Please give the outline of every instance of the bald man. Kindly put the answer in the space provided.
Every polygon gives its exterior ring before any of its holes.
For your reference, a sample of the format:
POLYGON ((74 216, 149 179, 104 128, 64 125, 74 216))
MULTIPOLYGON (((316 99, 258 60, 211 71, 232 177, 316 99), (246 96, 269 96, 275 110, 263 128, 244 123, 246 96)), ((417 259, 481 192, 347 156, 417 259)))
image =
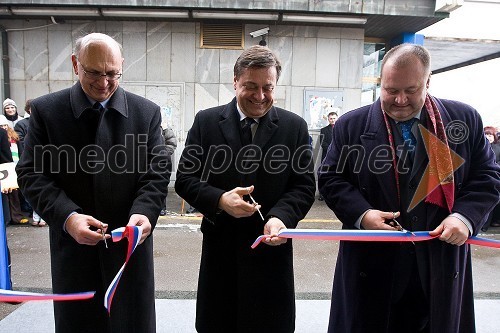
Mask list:
POLYGON ((50 240, 53 293, 96 291, 95 297, 89 301, 54 302, 56 332, 155 332, 153 245, 152 233, 166 195, 170 174, 170 156, 163 143, 160 127, 161 119, 159 106, 139 96, 124 91, 119 85, 123 67, 122 47, 115 40, 104 34, 92 33, 77 40, 71 59, 74 72, 78 77, 78 82, 70 88, 33 99, 29 134, 25 142, 25 150, 17 167, 20 187, 32 206, 50 226, 50 240), (125 260, 127 249, 126 241, 105 243, 110 231, 127 225, 140 225, 143 229, 142 237, 125 270, 113 300, 110 317, 104 307, 104 293, 125 260))

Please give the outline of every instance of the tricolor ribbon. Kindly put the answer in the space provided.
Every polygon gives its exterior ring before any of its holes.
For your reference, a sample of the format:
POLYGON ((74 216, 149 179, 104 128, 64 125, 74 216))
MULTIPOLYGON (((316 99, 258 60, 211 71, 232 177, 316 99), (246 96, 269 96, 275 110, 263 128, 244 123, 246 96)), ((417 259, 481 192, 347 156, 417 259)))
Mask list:
POLYGON ((69 301, 90 299, 95 295, 95 291, 84 292, 67 294, 49 294, 26 292, 16 291, 0 289, 0 302, 13 302, 36 301, 44 300, 65 301, 69 301))
MULTIPOLYGON (((112 241, 117 242, 124 238, 128 238, 128 248, 125 262, 117 274, 108 288, 105 295, 104 305, 110 314, 112 300, 122 274, 132 254, 139 243, 142 233, 142 228, 138 226, 129 226, 112 230, 112 241)), ((70 301, 79 300, 83 300, 91 298, 95 295, 95 291, 84 292, 65 294, 48 294, 16 291, 0 289, 0 302, 20 302, 38 300, 70 301)))
POLYGON ((121 268, 112 281, 105 294, 104 301, 104 305, 110 315, 112 301, 117 288, 119 282, 125 268, 132 254, 139 243, 142 233, 142 227, 138 226, 127 226, 125 227, 117 228, 111 232, 113 242, 118 242, 124 238, 128 238, 128 247, 127 252, 126 259, 124 263, 121 268))
MULTIPOLYGON (((363 241, 398 242, 416 242, 430 240, 439 236, 431 236, 428 231, 405 232, 385 230, 334 230, 312 229, 282 229, 278 234, 279 237, 287 238, 302 239, 327 240, 358 241, 363 241)), ((500 241, 482 238, 474 236, 468 239, 465 243, 489 247, 500 248, 500 241)), ((251 246, 252 249, 256 248, 261 242, 270 235, 260 235, 251 246)))

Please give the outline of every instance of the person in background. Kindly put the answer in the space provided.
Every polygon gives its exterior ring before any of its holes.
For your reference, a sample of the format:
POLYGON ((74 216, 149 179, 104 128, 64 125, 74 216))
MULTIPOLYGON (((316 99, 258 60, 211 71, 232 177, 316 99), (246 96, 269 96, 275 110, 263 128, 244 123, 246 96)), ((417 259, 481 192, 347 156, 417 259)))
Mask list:
POLYGON ((203 214, 201 229, 203 238, 196 307, 196 328, 198 332, 293 332, 295 327, 295 305, 292 242, 276 236, 281 229, 294 228, 309 210, 314 201, 315 185, 314 168, 307 124, 302 118, 293 113, 274 106, 274 91, 281 72, 281 65, 275 54, 266 47, 256 45, 244 50, 235 63, 233 86, 237 95, 230 103, 198 112, 188 135, 185 148, 180 158, 175 186, 177 193, 203 214), (264 234, 265 245, 252 250, 250 246, 257 237, 264 234))
POLYGON ((30 104, 32 100, 28 99, 25 104, 25 108, 24 109, 25 111, 24 118, 19 120, 13 127, 19 137, 19 143, 21 147, 21 149, 24 149, 24 141, 29 129, 29 120, 31 113, 31 108, 30 104))
MULTIPOLYGON (((10 220, 10 224, 16 225, 17 224, 25 224, 29 222, 29 219, 24 216, 21 209, 19 193, 18 189, 9 188, 7 189, 2 189, 2 193, 8 198, 8 202, 10 213, 10 220)), ((16 164, 19 160, 20 148, 18 144, 19 138, 16 132, 11 128, 7 119, 4 115, 0 115, 0 127, 7 132, 7 139, 9 144, 11 157, 12 162, 16 164)))
POLYGON ((490 143, 492 149, 495 154, 495 160, 497 164, 500 164, 500 140, 496 135, 496 128, 492 126, 488 126, 484 127, 484 133, 487 139, 490 143))
MULTIPOLYGON (((165 122, 163 122, 161 126, 162 130, 162 134, 167 151, 171 157, 172 156, 173 156, 176 148, 177 146, 177 139, 174 132, 170 126, 165 122)), ((164 203, 160 212, 160 216, 165 216, 167 211, 166 204, 166 199, 168 198, 165 198, 164 203)))
POLYGON ((8 122, 8 125, 12 128, 16 127, 15 126, 23 117, 20 116, 17 111, 17 105, 14 100, 8 98, 3 101, 3 115, 7 118, 8 122))
POLYGON ((51 260, 52 288, 54 293, 70 293, 88 291, 97 291, 91 300, 70 302, 54 302, 55 332, 146 333, 156 332, 153 244, 152 234, 167 192, 172 163, 162 140, 160 107, 147 99, 123 90, 119 85, 124 63, 121 45, 110 36, 99 33, 92 33, 77 39, 71 59, 74 72, 79 79, 72 87, 34 99, 31 103, 31 116, 28 135, 25 140, 25 149, 17 166, 19 185, 27 199, 49 224, 51 260), (111 242, 109 232, 124 226, 141 226, 142 236, 124 271, 114 297, 110 314, 103 305, 105 292, 124 263, 128 246, 127 241, 111 242))
POLYGON ((325 201, 342 223, 342 229, 384 230, 396 233, 427 231, 436 239, 418 242, 359 242, 341 241, 335 270, 328 332, 347 332, 354 333, 377 332, 382 333, 417 332, 466 333, 475 331, 474 301, 470 245, 465 243, 469 236, 477 235, 490 212, 499 200, 500 168, 494 161, 494 155, 483 133, 482 121, 477 111, 470 106, 460 102, 435 98, 428 93, 431 74, 431 61, 429 52, 421 45, 401 44, 386 53, 381 65, 381 97, 370 105, 345 113, 336 123, 332 143, 318 174, 318 184, 325 201), (463 124, 465 136, 447 139, 446 125, 463 124))
MULTIPOLYGON (((497 131, 495 127, 491 126, 485 126, 484 129, 484 133, 487 139, 490 143, 492 149, 495 154, 495 160, 497 164, 500 164, 500 139, 496 136, 497 131)), ((489 227, 500 227, 500 204, 498 204, 491 213, 486 223, 482 228, 482 231, 487 231, 489 227)))
MULTIPOLYGON (((320 134, 320 139, 322 151, 322 157, 321 162, 325 159, 327 152, 332 140, 333 130, 335 123, 336 122, 338 118, 338 114, 336 112, 332 111, 328 113, 327 118, 329 124, 322 128, 321 127, 320 134)), ((319 194, 318 200, 323 202, 323 198, 321 194, 319 194)))
MULTIPOLYGON (((24 118, 17 122, 14 128, 19 137, 18 143, 20 147, 20 151, 24 151, 24 141, 29 129, 29 124, 31 112, 31 108, 30 104, 32 100, 28 99, 25 104, 25 113, 24 118)), ((28 212, 32 212, 32 225, 41 227, 46 226, 46 223, 37 212, 33 211, 31 206, 25 198, 21 191, 19 191, 21 206, 21 210, 28 212)))

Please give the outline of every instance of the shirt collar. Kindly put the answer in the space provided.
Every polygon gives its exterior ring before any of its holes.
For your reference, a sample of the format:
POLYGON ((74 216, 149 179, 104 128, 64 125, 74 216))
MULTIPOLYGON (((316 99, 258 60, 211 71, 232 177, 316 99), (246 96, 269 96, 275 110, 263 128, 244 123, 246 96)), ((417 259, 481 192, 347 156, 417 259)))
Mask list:
MULTIPOLYGON (((421 109, 412 119, 417 119, 415 120, 420 121, 420 118, 422 111, 421 109)), ((398 124, 402 121, 395 121, 396 124, 398 124)))
MULTIPOLYGON (((237 102, 236 104, 237 108, 237 111, 240 117, 240 121, 241 121, 246 118, 248 117, 241 111, 239 106, 237 102)), ((259 118, 251 118, 254 119, 257 124, 261 121, 260 120, 259 118)))
MULTIPOLYGON (((107 99, 101 102, 98 102, 104 107, 102 108, 107 108, 107 105, 110 99, 110 98, 107 99)), ((93 99, 88 96, 87 97, 87 98, 91 104, 92 105, 94 105, 97 101, 93 99)))

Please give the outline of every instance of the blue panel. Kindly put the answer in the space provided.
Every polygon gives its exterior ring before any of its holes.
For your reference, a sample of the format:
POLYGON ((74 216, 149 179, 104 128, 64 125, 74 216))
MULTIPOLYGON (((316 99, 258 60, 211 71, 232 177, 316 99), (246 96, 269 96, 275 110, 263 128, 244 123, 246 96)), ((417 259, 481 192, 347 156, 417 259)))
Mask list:
POLYGON ((403 33, 400 35, 392 39, 390 44, 392 48, 393 47, 400 44, 407 43, 415 44, 419 45, 423 45, 424 41, 424 35, 407 32, 408 33, 403 33))

